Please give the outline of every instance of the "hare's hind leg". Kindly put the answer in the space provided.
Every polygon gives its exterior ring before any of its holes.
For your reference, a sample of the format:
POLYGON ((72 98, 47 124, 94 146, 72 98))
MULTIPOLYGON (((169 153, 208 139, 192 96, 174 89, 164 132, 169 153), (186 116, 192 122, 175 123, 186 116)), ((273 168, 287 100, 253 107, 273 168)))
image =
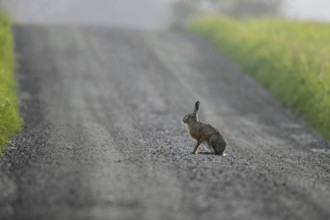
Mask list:
POLYGON ((198 150, 200 146, 201 142, 199 141, 197 141, 196 145, 192 153, 194 154, 198 154, 200 152, 198 150))
POLYGON ((224 152, 226 148, 226 142, 220 138, 216 136, 213 136, 210 141, 212 143, 209 143, 213 146, 215 154, 218 155, 223 155, 224 152))

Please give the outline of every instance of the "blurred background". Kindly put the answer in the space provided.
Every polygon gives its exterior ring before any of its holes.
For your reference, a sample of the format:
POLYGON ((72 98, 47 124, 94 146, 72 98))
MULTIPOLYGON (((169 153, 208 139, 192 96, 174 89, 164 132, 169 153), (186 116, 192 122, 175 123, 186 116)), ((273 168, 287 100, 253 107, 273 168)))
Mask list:
POLYGON ((323 21, 330 21, 330 2, 322 0, 216 0, 114 0, 59 0, 55 1, 43 0, 0 0, 4 7, 9 11, 16 22, 23 23, 41 23, 99 25, 127 27, 152 29, 155 28, 179 28, 186 24, 193 18, 204 13, 221 13, 232 16, 239 17, 266 17, 270 16, 283 17, 298 19, 309 19, 323 21))
POLYGON ((185 30, 194 32, 209 40, 218 50, 236 62, 244 72, 251 74, 254 78, 285 106, 292 109, 312 126, 330 139, 330 86, 329 40, 330 30, 328 23, 330 19, 330 2, 319 0, 181 0, 59 0, 55 1, 45 0, 0 0, 1 5, 7 10, 15 23, 22 24, 67 25, 72 26, 79 25, 113 27, 133 29, 162 30, 185 30), (206 14, 221 14, 219 16, 202 16, 206 14), (308 22, 297 22, 292 20, 303 20, 308 22))

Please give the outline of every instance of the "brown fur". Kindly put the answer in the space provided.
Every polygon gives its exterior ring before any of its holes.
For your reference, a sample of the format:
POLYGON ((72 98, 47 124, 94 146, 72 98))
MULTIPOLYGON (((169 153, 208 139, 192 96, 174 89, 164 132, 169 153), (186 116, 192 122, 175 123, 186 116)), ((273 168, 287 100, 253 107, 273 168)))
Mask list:
POLYGON ((197 101, 195 105, 194 112, 186 115, 183 119, 182 121, 187 125, 190 136, 197 141, 196 145, 194 149, 193 154, 198 154, 199 150, 200 144, 205 143, 206 143, 208 148, 211 150, 213 150, 215 154, 219 155, 223 155, 224 151, 226 150, 226 146, 227 144, 225 139, 223 135, 215 128, 209 124, 208 124, 198 121, 197 112, 199 108, 199 101, 197 101))

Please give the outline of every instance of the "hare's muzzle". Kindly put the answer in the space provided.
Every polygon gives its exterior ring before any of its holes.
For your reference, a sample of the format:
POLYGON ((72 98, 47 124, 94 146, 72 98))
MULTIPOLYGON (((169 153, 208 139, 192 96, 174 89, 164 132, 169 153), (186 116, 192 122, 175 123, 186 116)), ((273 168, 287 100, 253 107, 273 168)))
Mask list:
POLYGON ((190 115, 186 115, 182 120, 183 123, 186 124, 188 122, 189 116, 190 115))

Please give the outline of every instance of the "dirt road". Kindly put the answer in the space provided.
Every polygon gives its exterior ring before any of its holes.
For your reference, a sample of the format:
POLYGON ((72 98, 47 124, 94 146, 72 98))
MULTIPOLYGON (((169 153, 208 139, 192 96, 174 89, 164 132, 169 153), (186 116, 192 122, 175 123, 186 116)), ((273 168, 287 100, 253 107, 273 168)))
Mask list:
POLYGON ((260 87, 229 60, 215 52, 209 44, 193 35, 179 32, 141 31, 127 29, 50 27, 28 25, 14 27, 18 68, 17 75, 20 86, 21 109, 25 122, 24 130, 15 137, 7 149, 1 166, 0 183, 1 219, 145 219, 190 219, 330 219, 330 145, 280 106, 260 87), (182 116, 192 111, 195 100, 201 101, 200 119, 210 123, 222 130, 229 142, 228 155, 224 157, 205 154, 191 155, 194 144, 181 122, 182 116))

